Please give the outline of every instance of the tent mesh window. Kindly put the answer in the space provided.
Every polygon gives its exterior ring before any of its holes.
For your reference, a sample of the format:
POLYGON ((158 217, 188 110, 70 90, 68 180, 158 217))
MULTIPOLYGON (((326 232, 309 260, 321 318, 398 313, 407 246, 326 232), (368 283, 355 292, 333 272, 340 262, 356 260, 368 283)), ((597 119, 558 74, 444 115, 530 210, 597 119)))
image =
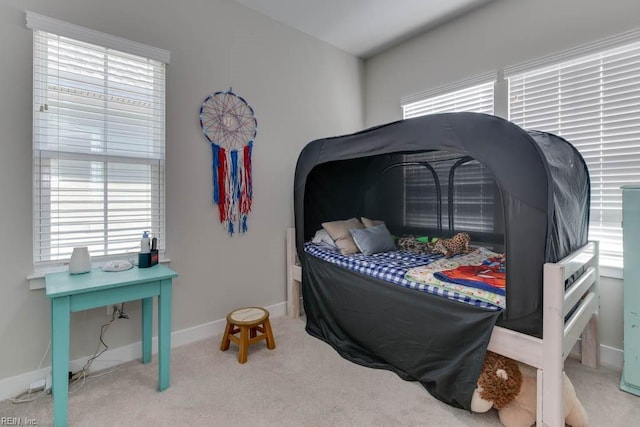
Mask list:
POLYGON ((399 235, 421 234, 440 237, 448 237, 462 231, 472 234, 475 241, 498 251, 504 250, 504 225, 499 188, 487 167, 470 157, 444 151, 436 150, 400 155, 384 169, 377 180, 367 192, 366 207, 371 216, 384 219, 389 228, 399 235))

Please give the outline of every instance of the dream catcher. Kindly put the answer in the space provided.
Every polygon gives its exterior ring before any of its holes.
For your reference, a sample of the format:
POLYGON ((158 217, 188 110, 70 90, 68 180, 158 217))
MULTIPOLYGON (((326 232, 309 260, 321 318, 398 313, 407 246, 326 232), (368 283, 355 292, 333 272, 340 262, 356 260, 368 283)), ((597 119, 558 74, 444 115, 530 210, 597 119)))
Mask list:
POLYGON ((253 142, 257 133, 257 122, 253 110, 242 97, 235 94, 231 88, 226 92, 217 92, 207 97, 200 108, 200 123, 205 136, 211 144, 213 156, 212 166, 213 172, 213 201, 218 207, 220 221, 231 236, 236 231, 243 233, 247 231, 247 215, 251 211, 252 197, 252 184, 251 157, 253 142))

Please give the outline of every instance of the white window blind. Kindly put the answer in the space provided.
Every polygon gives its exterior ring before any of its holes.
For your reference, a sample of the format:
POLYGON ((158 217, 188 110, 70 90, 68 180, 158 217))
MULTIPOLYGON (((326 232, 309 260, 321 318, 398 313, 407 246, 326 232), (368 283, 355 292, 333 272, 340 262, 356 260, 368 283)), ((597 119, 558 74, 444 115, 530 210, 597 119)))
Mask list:
POLYGON ((401 102, 403 110, 403 118, 406 119, 430 114, 450 112, 476 112, 490 114, 494 114, 494 86, 496 79, 496 73, 490 73, 476 78, 467 80, 403 98, 401 102))
MULTIPOLYGON (((452 112, 475 112, 489 114, 494 114, 494 86, 497 74, 493 72, 469 79, 403 98, 401 102, 404 120, 429 114, 452 112)), ((455 230, 480 231, 494 231, 494 202, 493 179, 485 167, 475 160, 456 169, 455 179, 456 183, 453 194, 454 202, 454 226, 455 230)), ((435 203, 435 183, 431 174, 425 167, 408 167, 403 169, 405 186, 404 209, 404 224, 410 227, 435 227, 437 223, 437 216, 434 209, 435 203)), ((434 168, 439 177, 442 193, 442 225, 446 229, 448 225, 448 176, 451 166, 456 160, 446 160, 455 157, 450 153, 438 152, 409 155, 406 160, 419 161, 428 161, 434 168)))
POLYGON ((588 166, 591 180, 591 205, 589 239, 600 240, 600 250, 603 263, 612 266, 622 266, 621 185, 640 182, 640 75, 640 42, 633 42, 587 54, 550 65, 522 71, 509 75, 509 119, 524 128, 551 132, 562 136, 568 140, 581 152, 588 166))
MULTIPOLYGON (((34 229, 34 264, 65 261, 75 247, 87 245, 92 256, 105 256, 138 251, 141 233, 147 229, 158 239, 160 248, 164 249, 165 211, 164 165, 165 137, 165 62, 107 47, 120 40, 104 34, 105 45, 90 43, 60 35, 81 28, 36 15, 27 15, 28 26, 34 29, 33 136, 33 159, 34 181, 33 201, 34 229), (37 27, 42 22, 55 24, 62 30, 58 32, 43 31, 37 27)), ((99 41, 101 33, 86 30, 92 41, 99 41)))

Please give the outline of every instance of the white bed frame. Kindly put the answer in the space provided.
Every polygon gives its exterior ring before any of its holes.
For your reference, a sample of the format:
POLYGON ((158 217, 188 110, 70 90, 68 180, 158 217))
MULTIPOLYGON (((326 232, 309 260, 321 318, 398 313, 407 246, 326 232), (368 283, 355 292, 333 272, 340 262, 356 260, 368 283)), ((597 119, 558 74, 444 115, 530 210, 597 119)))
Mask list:
MULTIPOLYGON (((543 309, 543 339, 534 337, 498 326, 494 327, 488 348, 492 351, 537 368, 537 426, 564 427, 563 377, 564 362, 581 335, 581 356, 583 364, 595 368, 599 367, 599 349, 597 321, 599 306, 599 277, 598 242, 589 243, 557 263, 545 263, 543 275, 544 286, 543 309), (585 270, 580 276, 568 289, 564 289, 564 281, 584 266, 585 270), (575 310, 565 323, 564 318, 575 306, 575 310)), ((300 316, 300 291, 302 270, 297 258, 295 244, 295 229, 289 228, 286 235, 287 285, 287 316, 294 318, 300 316)))

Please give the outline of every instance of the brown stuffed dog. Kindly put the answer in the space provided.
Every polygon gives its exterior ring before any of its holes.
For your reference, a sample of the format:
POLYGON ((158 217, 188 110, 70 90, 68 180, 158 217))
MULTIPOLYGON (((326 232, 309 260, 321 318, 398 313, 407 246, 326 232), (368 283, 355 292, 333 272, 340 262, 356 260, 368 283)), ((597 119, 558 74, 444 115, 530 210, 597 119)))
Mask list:
MULTIPOLYGON (((536 409, 537 387, 536 369, 495 353, 487 351, 481 374, 478 379, 477 387, 472 398, 471 407, 472 412, 486 412, 492 407, 496 407, 501 423, 506 427, 529 427, 536 422, 536 409)), ((589 423, 588 417, 584 408, 576 395, 575 390, 569 378, 564 373, 564 408, 566 424, 573 427, 586 427, 589 423)))

